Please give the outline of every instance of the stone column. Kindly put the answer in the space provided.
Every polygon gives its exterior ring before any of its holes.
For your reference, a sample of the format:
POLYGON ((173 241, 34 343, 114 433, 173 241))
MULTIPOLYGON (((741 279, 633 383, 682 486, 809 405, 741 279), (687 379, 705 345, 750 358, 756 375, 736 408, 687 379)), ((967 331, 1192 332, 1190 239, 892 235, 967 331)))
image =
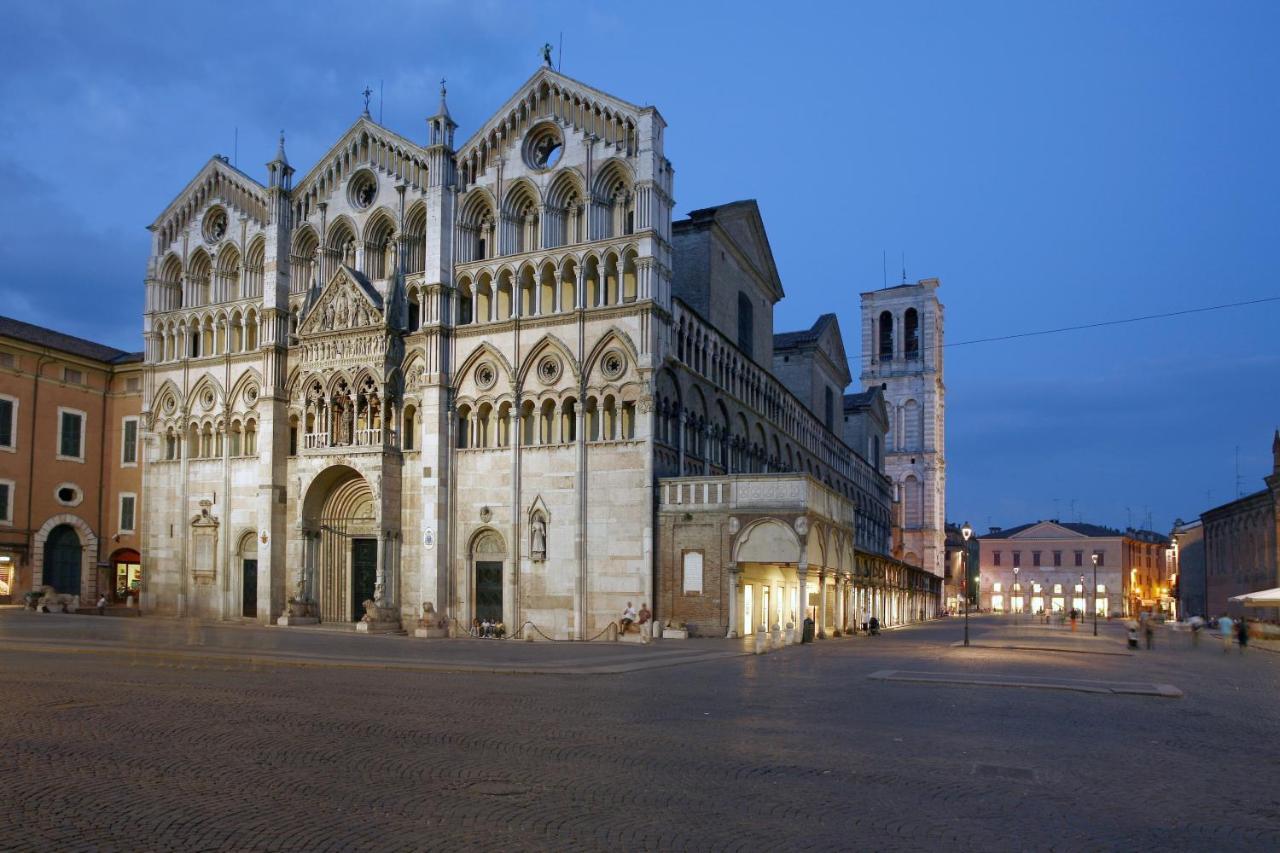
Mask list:
POLYGON ((739 623, 738 592, 739 571, 736 563, 730 562, 727 567, 728 569, 729 621, 727 637, 733 639, 741 636, 739 623))
POLYGON ((816 622, 816 636, 823 639, 827 638, 826 625, 827 581, 828 573, 824 570, 819 570, 818 574, 819 584, 819 592, 818 615, 816 622))
POLYGON ((385 552, 387 532, 380 527, 377 534, 375 589, 375 602, 379 608, 387 606, 385 579, 385 552))

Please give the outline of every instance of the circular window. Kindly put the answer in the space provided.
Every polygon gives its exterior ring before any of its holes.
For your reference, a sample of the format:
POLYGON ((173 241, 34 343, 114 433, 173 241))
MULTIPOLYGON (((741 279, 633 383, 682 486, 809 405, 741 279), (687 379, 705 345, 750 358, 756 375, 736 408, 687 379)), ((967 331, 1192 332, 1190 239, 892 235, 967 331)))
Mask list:
POLYGON ((245 388, 244 395, 246 405, 253 406, 256 402, 258 398, 258 390, 257 386, 252 384, 245 388))
POLYGON ((549 122, 539 125, 529 132, 526 138, 524 149, 525 160, 532 169, 542 170, 553 168, 560 162, 563 152, 563 140, 559 128, 549 122))
POLYGON ((601 369, 603 374, 608 378, 615 379, 621 376, 625 370, 626 362, 625 358, 622 353, 616 350, 611 350, 604 355, 601 364, 601 369))
POLYGON ((212 208, 206 213, 202 228, 205 239, 210 243, 216 243, 226 236, 228 224, 227 213, 221 208, 212 208))
POLYGON ((561 362, 555 357, 550 355, 541 359, 537 366, 537 374, 540 380, 545 384, 551 384, 557 381, 561 374, 561 362))
POLYGON ((210 388, 205 388, 201 394, 200 399, 201 403, 205 409, 212 409, 215 402, 215 396, 213 390, 210 388))
POLYGON ((68 506, 75 506, 81 503, 83 496, 82 490, 74 484, 70 483, 62 483, 55 490, 54 496, 59 503, 68 506))
POLYGON ((372 205, 377 195, 377 181, 373 174, 367 171, 362 171, 352 178, 349 185, 349 196, 351 204, 358 209, 366 209, 372 205))
POLYGON ((164 412, 171 414, 176 410, 176 399, 170 395, 166 396, 162 404, 162 408, 164 412))
POLYGON ((495 385, 496 379, 496 371, 492 364, 488 363, 483 363, 477 367, 475 374, 475 380, 478 387, 482 390, 487 390, 495 385))

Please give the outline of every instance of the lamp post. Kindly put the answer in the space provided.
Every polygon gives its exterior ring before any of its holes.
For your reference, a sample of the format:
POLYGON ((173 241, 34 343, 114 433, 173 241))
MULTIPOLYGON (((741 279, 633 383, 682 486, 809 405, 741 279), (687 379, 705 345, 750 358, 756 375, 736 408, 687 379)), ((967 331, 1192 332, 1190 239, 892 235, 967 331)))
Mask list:
MULTIPOLYGON (((1020 567, 1014 565, 1013 570, 1013 586, 1010 597, 1010 601, 1011 609, 1013 609, 1020 592, 1018 581, 1018 576, 1020 571, 1020 567)), ((1015 617, 1015 625, 1019 625, 1019 620, 1021 607, 1020 603, 1014 611, 1015 617)))
MULTIPOLYGON (((1080 574, 1081 603, 1083 607, 1087 606, 1087 601, 1085 592, 1085 574, 1080 574)), ((1081 612, 1081 621, 1083 621, 1084 614, 1081 612)))
POLYGON ((1096 637, 1098 633, 1097 624, 1097 609, 1096 605, 1097 587, 1097 576, 1098 554, 1094 552, 1091 556, 1092 560, 1093 570, 1094 596, 1093 629, 1093 635, 1096 637))
POLYGON ((963 576, 964 613, 965 618, 964 627, 964 646, 969 647, 969 618, 968 571, 967 566, 969 554, 968 549, 968 544, 973 532, 970 524, 966 521, 962 527, 961 531, 964 542, 963 559, 963 576))

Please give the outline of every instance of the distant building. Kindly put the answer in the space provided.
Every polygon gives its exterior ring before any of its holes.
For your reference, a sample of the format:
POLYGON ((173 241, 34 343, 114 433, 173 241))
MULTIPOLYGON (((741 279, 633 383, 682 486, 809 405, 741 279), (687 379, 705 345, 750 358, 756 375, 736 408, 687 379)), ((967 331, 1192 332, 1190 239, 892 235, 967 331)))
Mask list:
POLYGON ((1171 536, 1173 559, 1171 573, 1175 578, 1180 616, 1205 616, 1210 614, 1207 608, 1207 582, 1204 541, 1204 525, 1198 518, 1190 523, 1178 519, 1174 524, 1171 536))
POLYGON ((1280 462, 1280 429, 1273 438, 1273 472, 1264 479, 1266 488, 1202 513, 1207 581, 1207 611, 1213 615, 1227 613, 1227 602, 1230 597, 1280 586, 1280 462))
POLYGON ((946 560, 943 591, 944 605, 951 613, 961 612, 964 607, 964 595, 966 588, 970 590, 970 607, 977 607, 977 601, 973 594, 978 588, 980 560, 978 539, 974 537, 966 544, 963 537, 961 526, 953 523, 947 523, 945 531, 946 560), (965 550, 968 551, 969 580, 967 586, 965 582, 965 550))
POLYGON ((1065 522, 1049 519, 1006 529, 994 528, 980 539, 980 607, 996 612, 1040 613, 1076 610, 1110 616, 1133 615, 1144 611, 1155 612, 1168 601, 1165 574, 1168 540, 1150 531, 1130 530, 1123 531, 1092 524, 1065 522), (1093 555, 1098 555, 1096 581, 1094 571, 1093 555))
POLYGON ((114 600, 135 600, 142 572, 140 555, 142 431, 139 420, 142 396, 142 356, 0 316, 0 602, 17 601, 22 594, 48 584, 60 592, 80 595, 84 606, 90 606, 101 591, 114 600))

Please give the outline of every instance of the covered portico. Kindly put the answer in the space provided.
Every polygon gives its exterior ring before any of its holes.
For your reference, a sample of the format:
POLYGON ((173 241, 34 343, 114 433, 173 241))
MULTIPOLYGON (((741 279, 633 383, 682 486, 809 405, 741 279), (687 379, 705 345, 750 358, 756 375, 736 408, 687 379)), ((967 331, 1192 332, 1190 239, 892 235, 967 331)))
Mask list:
POLYGON ((934 616, 937 592, 923 571, 888 556, 863 553, 856 546, 854 502, 807 475, 790 473, 668 478, 660 480, 660 593, 657 597, 657 619, 685 624, 693 635, 739 637, 776 627, 801 626, 805 618, 813 619, 817 637, 840 636, 858 629, 869 613, 888 626, 934 616))

